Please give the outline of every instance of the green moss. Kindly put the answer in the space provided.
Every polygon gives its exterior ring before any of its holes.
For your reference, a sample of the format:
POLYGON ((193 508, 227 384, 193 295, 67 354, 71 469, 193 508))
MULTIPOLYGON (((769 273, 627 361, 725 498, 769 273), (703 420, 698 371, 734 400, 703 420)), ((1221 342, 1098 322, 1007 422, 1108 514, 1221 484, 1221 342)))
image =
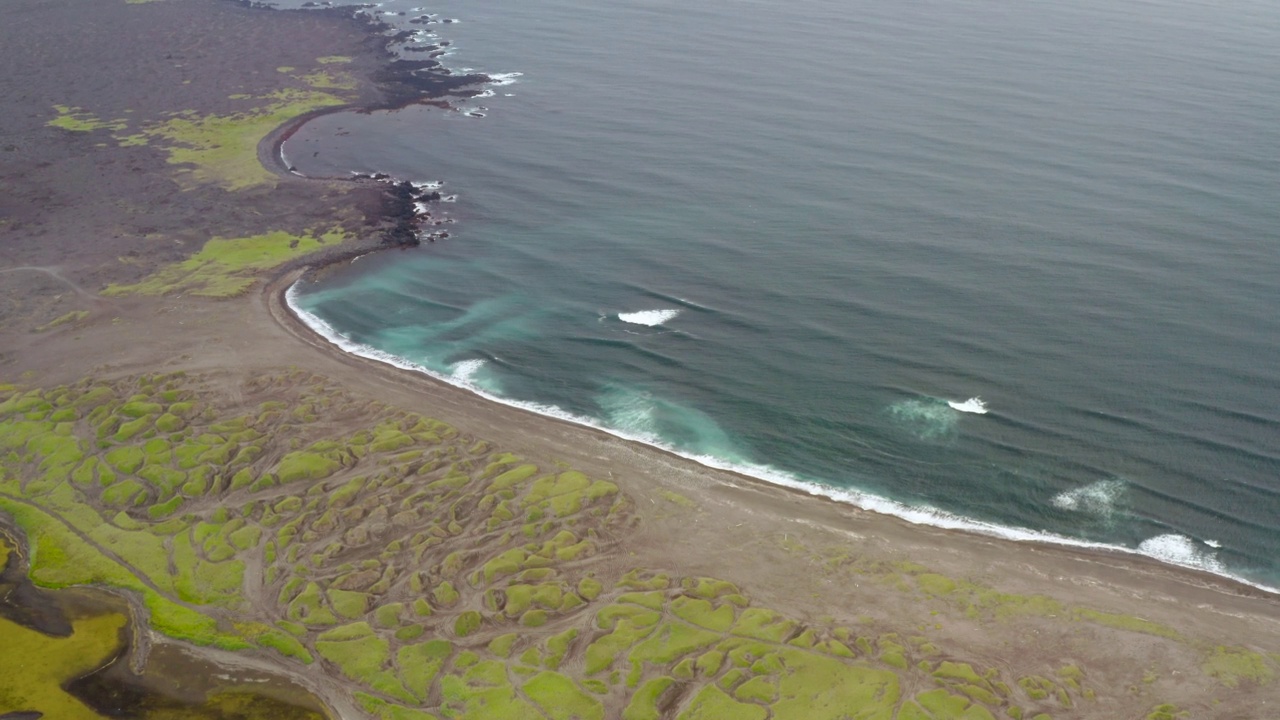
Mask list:
POLYGON ((292 657, 306 664, 312 664, 314 660, 313 656, 297 638, 284 633, 272 630, 267 630, 254 638, 259 645, 276 650, 286 657, 292 657))
POLYGON ((106 453, 105 462, 122 473, 131 474, 141 467, 145 459, 145 455, 140 448, 130 446, 114 448, 106 453))
POLYGON ((578 583, 577 590, 578 594, 589 601, 595 600, 599 595, 603 588, 602 584, 598 581, 590 577, 585 577, 578 583))
POLYGON ((278 477, 281 483, 289 483, 301 480, 314 480, 326 478, 341 468, 340 464, 326 457, 312 453, 299 451, 288 453, 282 458, 273 471, 278 477))
POLYGON ((395 675, 385 669, 389 659, 389 642, 372 633, 367 623, 357 623, 324 633, 317 639, 315 646, 320 655, 336 665, 344 675, 398 699, 413 703, 415 699, 395 675))
POLYGON ((686 591, 695 596, 710 600, 714 600, 723 596, 736 595, 740 592, 734 584, 721 580, 703 577, 684 578, 680 584, 686 591))
POLYGON ((769 716, 769 712, 760 706, 738 702, 714 685, 704 687, 694 698, 687 709, 677 717, 681 720, 719 720, 732 718, 734 720, 764 720, 769 716))
MULTIPOLYGON (((283 231, 277 231, 249 237, 230 239, 218 237, 208 240, 200 251, 185 261, 161 269, 141 283, 126 286, 112 285, 103 291, 103 295, 162 295, 180 292, 209 297, 229 297, 241 294, 255 282, 257 273, 321 248, 341 242, 343 235, 338 231, 331 231, 320 236, 308 235, 297 236, 283 231)), ((289 469, 306 473, 310 468, 303 463, 302 467, 289 469)))
POLYGON ((641 606, 660 611, 663 607, 665 603, 665 594, 660 591, 654 591, 641 593, 637 592, 629 593, 625 593, 618 597, 617 601, 619 602, 636 604, 641 606))
POLYGON ((442 607, 450 607, 457 603, 460 597, 459 594, 450 582, 445 581, 438 584, 431 594, 436 604, 442 607))
POLYGON ((511 487, 523 482, 533 476, 537 471, 537 465, 526 464, 504 472, 495 478, 491 483, 489 487, 490 491, 511 487))
POLYGON ((623 720, 660 720, 661 716, 660 708, 660 701, 663 695, 675 682, 674 678, 664 676, 648 680, 636 690, 622 715, 623 720))
POLYGON ((524 692, 536 705, 540 707, 549 720, 604 720, 604 705, 596 698, 586 693, 568 678, 558 673, 545 671, 530 679, 523 687, 524 692))
MULTIPOLYGON (((653 630, 647 625, 637 625, 634 619, 619 619, 613 627, 613 632, 599 638, 587 647, 585 661, 585 671, 588 676, 608 670, 612 667, 619 654, 649 634, 653 630)), ((656 622, 657 616, 651 621, 656 622)))
POLYGON ((465 637, 477 631, 480 627, 482 623, 482 618, 480 614, 474 610, 470 610, 460 614, 455 621, 454 628, 455 634, 459 637, 465 637))
POLYGON ((89 316, 89 312, 84 310, 75 310, 67 313, 46 324, 36 328, 36 332, 44 332, 62 326, 76 323, 89 316))
POLYGON ((163 123, 143 129, 143 133, 154 142, 165 145, 169 163, 182 166, 178 179, 187 187, 211 184, 233 191, 259 186, 274 186, 277 178, 257 160, 257 145, 262 138, 288 120, 322 107, 341 104, 341 99, 331 94, 314 91, 283 90, 261 98, 257 109, 239 114, 201 116, 194 113, 185 113, 163 123))
POLYGON ((1075 619, 1089 621, 1094 623, 1125 630, 1177 640, 1183 639, 1180 633, 1173 629, 1163 625, 1132 616, 1106 613, 1084 608, 1076 608, 1072 611, 1072 615, 1075 619))
POLYGON ((122 645, 122 631, 127 621, 123 615, 112 613, 73 621, 70 637, 48 636, 0 617, 0 637, 4 637, 4 652, 0 652, 0 714, 35 711, 49 718, 65 718, 69 720, 94 720, 100 717, 62 688, 69 682, 108 663, 122 645))
POLYGON ((559 668, 560 664, 567 653, 571 644, 575 640, 579 633, 576 628, 572 628, 548 639, 546 643, 547 651, 544 663, 547 668, 554 670, 559 668))
POLYGON ((453 646, 448 642, 440 639, 402 647, 398 652, 396 659, 401 678, 406 688, 420 699, 425 699, 434 680, 444 663, 453 654, 453 646))
POLYGON ((684 597, 678 597, 671 604, 671 610, 674 615, 695 625, 718 632, 726 632, 733 626, 735 619, 734 607, 726 604, 715 608, 710 601, 699 598, 695 599, 684 597))
POLYGON ((1233 647, 1217 646, 1201 666, 1206 674, 1215 678, 1224 685, 1231 688, 1237 687, 1242 680, 1258 684, 1267 684, 1274 679, 1275 673, 1266 657, 1260 654, 1241 647, 1233 647))
POLYGON ((497 637, 489 643, 488 648, 491 653, 498 657, 505 658, 509 656, 513 645, 520 636, 516 633, 508 633, 497 637))
POLYGON ((375 620, 381 627, 388 628, 399 627, 401 620, 401 616, 404 610, 404 604, 397 602, 380 605, 375 611, 375 620))
POLYGON ((745 702, 754 702, 762 704, 771 704, 777 699, 777 684, 770 677, 758 676, 748 680, 736 688, 733 694, 735 698, 745 702))
POLYGON ((838 660, 798 649, 783 649, 777 652, 785 668, 778 682, 779 699, 773 706, 774 717, 803 717, 809 720, 835 720, 844 716, 848 708, 858 708, 863 717, 890 717, 899 700, 900 694, 897 675, 889 671, 847 665, 838 660))
POLYGON ((986 684, 986 680, 981 676, 977 674, 969 664, 958 663, 943 661, 933 672, 934 677, 945 679, 954 679, 978 685, 986 684))
POLYGON ((1161 704, 1152 708, 1150 712, 1146 715, 1146 720, 1178 720, 1186 716, 1186 712, 1180 712, 1176 705, 1170 704, 1161 704))
POLYGON ((361 708, 380 720, 439 720, 437 716, 424 711, 391 703, 372 695, 360 692, 355 692, 354 697, 361 708))
POLYGON ((48 121, 46 125, 74 132, 90 132, 95 130, 104 129, 119 131, 127 128, 127 121, 123 119, 108 121, 100 119, 96 115, 81 108, 62 105, 53 105, 54 109, 57 113, 56 117, 48 121))
POLYGON ((165 502, 151 506, 148 510, 148 515, 153 518, 157 519, 165 517, 176 511, 179 506, 185 502, 186 498, 180 495, 178 495, 165 502))
POLYGON ((371 597, 368 593, 331 589, 326 592, 331 608, 341 617, 351 619, 363 616, 367 612, 371 597))
POLYGON ((667 664, 683 656, 717 642, 723 637, 719 634, 710 632, 678 622, 668 622, 662 624, 650 637, 635 647, 630 656, 632 660, 651 662, 657 664, 667 664))
POLYGON ((732 631, 733 634, 775 642, 781 642, 791 635, 795 627, 795 622, 782 617, 770 610, 759 608, 748 608, 743 611, 732 631))
POLYGON ((262 532, 261 528, 255 525, 246 525, 228 534, 227 538, 229 543, 238 550, 245 551, 258 546, 260 541, 262 532))
POLYGON ((949 595, 956 590, 957 586, 955 581, 945 576, 931 573, 918 574, 915 578, 917 583, 923 591, 932 595, 940 596, 949 595))

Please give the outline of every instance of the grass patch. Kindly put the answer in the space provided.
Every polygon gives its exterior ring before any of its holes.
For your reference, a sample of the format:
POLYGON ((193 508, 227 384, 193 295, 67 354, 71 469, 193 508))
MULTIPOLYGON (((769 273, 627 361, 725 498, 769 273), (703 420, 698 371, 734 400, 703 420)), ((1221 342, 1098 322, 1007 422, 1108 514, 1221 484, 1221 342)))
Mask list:
POLYGON ((545 671, 531 678, 523 687, 524 692, 535 704, 541 708, 549 720, 604 720, 604 709, 600 700, 586 693, 567 677, 555 672, 545 671))
POLYGON ((76 323, 89 316, 89 312, 84 310, 75 310, 67 313, 42 326, 35 328, 36 332, 44 332, 62 326, 76 323))
POLYGON ((74 132, 90 132, 95 130, 104 129, 119 131, 127 127, 127 122, 123 119, 107 121, 100 119, 96 115, 81 108, 63 105, 53 105, 54 109, 57 113, 56 117, 48 121, 46 125, 74 132))
POLYGON ((70 720, 88 720, 99 717, 76 698, 63 690, 63 686, 72 680, 98 668, 109 662, 122 645, 122 632, 127 622, 123 615, 112 613, 73 621, 70 637, 52 637, 0 617, 0 637, 4 637, 4 651, 0 653, 0 714, 30 712, 43 713, 46 718, 66 718, 70 720))
POLYGON ((1202 665, 1203 671, 1229 688, 1236 688, 1243 680, 1259 684, 1267 684, 1274 679, 1275 673, 1266 657, 1258 653, 1239 647, 1217 646, 1202 665))
POLYGON ((217 185, 227 190, 236 191, 259 186, 274 186, 278 178, 258 161, 257 146, 261 139, 288 120, 324 107, 342 104, 342 99, 332 94, 313 90, 282 90, 257 99, 264 101, 257 109, 238 114, 201 116, 193 112, 187 112, 163 123, 143 129, 142 134, 154 141, 161 141, 166 147, 169 163, 184 166, 177 178, 187 188, 202 185, 217 185))
MULTIPOLYGON (((339 243, 343 238, 342 231, 332 230, 326 233, 296 236, 282 230, 249 237, 231 239, 216 237, 209 240, 199 252, 182 262, 161 269, 142 282, 132 285, 111 285, 103 291, 104 295, 114 296, 134 294, 143 295, 161 295, 181 293, 220 298, 237 296, 248 290, 256 281, 257 273, 321 248, 339 243)), ((289 470, 304 474, 316 469, 314 464, 299 461, 289 470)))

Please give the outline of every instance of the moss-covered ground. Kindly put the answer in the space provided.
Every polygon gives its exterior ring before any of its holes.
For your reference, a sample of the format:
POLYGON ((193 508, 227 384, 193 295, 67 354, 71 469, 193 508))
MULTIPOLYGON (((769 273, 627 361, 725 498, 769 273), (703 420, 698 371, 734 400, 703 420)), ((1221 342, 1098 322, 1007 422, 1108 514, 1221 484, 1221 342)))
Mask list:
MULTIPOLYGON (((984 664, 955 651, 925 627, 854 626, 791 617, 752 600, 744 589, 724 580, 617 566, 634 510, 616 484, 564 468, 545 469, 435 420, 383 405, 355 400, 325 379, 298 370, 258 376, 241 387, 234 405, 199 376, 150 375, 30 391, 10 386, 0 393, 0 507, 27 536, 32 579, 48 587, 98 583, 136 592, 157 631, 194 643, 262 654, 285 665, 329 673, 369 715, 387 719, 466 718, 761 718, 878 718, 908 720, 1087 717, 1099 694, 1089 670, 1072 665, 1037 673, 984 664)), ((1047 597, 1006 594, 917 566, 864 563, 855 556, 822 557, 821 562, 844 566, 928 604, 993 623, 1053 615, 1067 622, 1185 643, 1177 631, 1145 620, 1066 606, 1047 597)), ((1277 661, 1256 649, 1205 647, 1203 673, 1224 687, 1272 682, 1277 661)), ((1152 715, 1177 717, 1159 707, 1152 715)))
POLYGON ((103 295, 159 295, 182 293, 215 298, 225 298, 240 295, 254 285, 260 272, 306 254, 341 242, 344 235, 339 229, 300 235, 279 231, 241 238, 210 238, 200 251, 183 262, 165 267, 139 283, 128 285, 111 285, 103 291, 103 295))

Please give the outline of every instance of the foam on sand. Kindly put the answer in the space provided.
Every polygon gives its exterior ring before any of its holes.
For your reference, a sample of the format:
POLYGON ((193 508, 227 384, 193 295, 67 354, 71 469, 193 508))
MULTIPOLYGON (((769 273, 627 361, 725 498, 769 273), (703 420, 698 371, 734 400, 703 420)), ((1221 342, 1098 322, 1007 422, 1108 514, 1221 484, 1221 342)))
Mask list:
POLYGON ((988 412, 986 403, 976 396, 962 402, 958 401, 947 401, 948 406, 957 411, 976 414, 985 414, 988 412))
POLYGON ((1195 542, 1190 538, 1182 535, 1170 533, 1149 538, 1140 543, 1138 552, 1170 564, 1212 572, 1218 574, 1226 574, 1224 567, 1214 554, 1196 546, 1195 542))
POLYGON ((618 318, 624 322, 652 327, 662 325, 680 315, 680 309, 656 309, 654 310, 646 310, 628 313, 619 313, 618 318))

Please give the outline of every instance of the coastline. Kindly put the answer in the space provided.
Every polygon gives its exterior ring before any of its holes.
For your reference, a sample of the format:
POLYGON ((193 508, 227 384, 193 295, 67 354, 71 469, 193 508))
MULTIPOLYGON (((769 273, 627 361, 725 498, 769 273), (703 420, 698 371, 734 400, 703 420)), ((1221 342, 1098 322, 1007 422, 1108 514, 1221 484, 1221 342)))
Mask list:
POLYGON ((374 349, 339 339, 340 333, 294 305, 291 296, 298 285, 333 262, 339 262, 351 258, 340 257, 333 260, 323 259, 312 268, 275 282, 271 304, 273 318, 297 335, 307 333, 314 339, 310 344, 317 348, 321 342, 334 352, 361 359, 384 369, 391 368, 414 375, 425 382, 451 388, 474 397, 478 401, 500 406, 554 423, 560 423, 621 440, 710 471, 718 471, 741 482, 757 483, 823 502, 832 502, 910 525, 993 538, 1014 543, 1029 543, 1062 548, 1090 555, 1124 557, 1134 561, 1180 570, 1211 584, 1216 582, 1253 596, 1280 600, 1280 590, 1228 572, 1161 558, 1140 549, 1078 539, 1027 528, 1004 526, 951 514, 934 508, 915 507, 855 490, 847 490, 795 479, 788 474, 780 472, 753 474, 749 468, 737 467, 711 457, 695 457, 665 446, 652 439, 634 437, 609 429, 590 419, 542 408, 535 403, 507 399, 441 376, 425 368, 374 349))
MULTIPOLYGON (((590 553, 556 567, 568 579, 599 578, 606 586, 600 601, 537 626, 486 606, 491 593, 511 593, 514 586, 456 582, 469 597, 457 608, 436 601, 426 632, 467 649, 451 668, 461 683, 468 653, 496 663, 505 656, 487 649, 512 634, 533 646, 554 633, 582 633, 564 672, 581 673, 590 638, 603 636, 595 618, 628 606, 630 576, 676 579, 661 592, 665 627, 681 627, 679 610, 710 577, 736 584, 752 607, 739 616, 783 618, 774 644, 791 653, 841 625, 873 648, 836 656, 848 668, 900 673, 909 692, 938 686, 962 692, 937 675, 953 665, 1006 676, 1020 702, 1037 699, 1020 689, 1019 677, 1059 678, 1070 667, 1086 674, 1098 697, 1061 680, 1072 701, 1056 707, 1053 718, 1136 717, 1169 700, 1203 713, 1244 711, 1277 696, 1267 677, 1204 670, 1224 645, 1236 656, 1276 663, 1280 649, 1280 602, 1275 594, 1221 576, 1117 550, 1014 540, 919 523, 691 459, 666 449, 493 400, 434 377, 343 351, 293 313, 286 296, 295 283, 318 269, 383 248, 376 242, 349 239, 319 252, 295 258, 253 276, 263 285, 229 298, 211 299, 177 291, 158 297, 93 295, 91 312, 48 330, 32 331, 34 323, 0 326, 0 381, 44 390, 86 381, 128 383, 151 376, 184 373, 207 395, 210 410, 263 418, 258 402, 292 398, 262 379, 296 375, 325 379, 322 401, 346 393, 351 403, 306 424, 357 434, 373 422, 351 408, 378 406, 444 422, 495 458, 501 450, 553 474, 580 474, 616 486, 620 519, 611 524, 583 514, 544 533, 570 532, 596 543, 590 553), (486 613, 482 631, 466 638, 453 621, 468 613, 486 613)), ((149 629, 151 641, 231 669, 254 669, 284 675, 317 695, 336 718, 378 716, 356 697, 370 689, 329 655, 307 665, 261 646, 234 650, 192 645, 149 629)), ((281 137, 313 114, 289 119, 256 143, 256 157, 280 182, 287 204, 241 233, 291 224, 300 238, 320 219, 331 219, 350 194, 327 205, 319 197, 357 184, 282 174, 276 148, 281 137)), ((408 570, 437 574, 456 553, 476 572, 526 542, 518 537, 500 548, 492 529, 486 534, 456 535, 408 570)), ((224 629, 239 619, 270 622, 284 580, 271 580, 255 555, 242 593, 261 604, 245 618, 214 607, 224 629)), ((255 469, 267 476, 295 446, 268 435, 255 469)), ((396 604, 431 595, 406 579, 377 602, 396 604)), ((628 698, 618 682, 601 701, 614 717, 628 698)), ((188 510, 207 520, 222 501, 191 498, 188 510)), ((75 256, 71 235, 55 233, 66 263, 92 261, 75 256)), ((675 662, 650 664, 651 679, 678 676, 675 662)), ((517 672, 554 673, 559 662, 521 669, 515 655, 505 660, 517 672)), ((695 700, 691 689, 670 700, 666 718, 695 700)), ((149 271, 175 260, 172 251, 140 260, 149 271)), ((379 625, 382 616, 372 610, 343 627, 379 625)), ((304 495, 332 496, 336 486, 320 479, 304 495)), ((73 270, 72 279, 106 282, 100 271, 73 270)), ((700 674, 697 681, 681 678, 679 693, 712 681, 700 674)), ((219 231, 216 220, 196 229, 205 239, 219 231)), ((420 700, 423 708, 444 702, 436 690, 420 700)), ((373 542, 363 558, 376 557, 389 542, 373 542)), ((322 536, 309 547, 318 555, 334 537, 322 536)), ((141 602, 132 590, 121 590, 135 609, 141 602)), ((491 479, 477 470, 473 482, 478 488, 491 479)), ((723 643, 742 641, 740 624, 723 643)), ((283 198, 269 195, 261 207, 272 208, 283 198)), ((396 467, 389 456, 367 466, 396 467)), ((334 571, 312 560, 317 576, 334 571)))

